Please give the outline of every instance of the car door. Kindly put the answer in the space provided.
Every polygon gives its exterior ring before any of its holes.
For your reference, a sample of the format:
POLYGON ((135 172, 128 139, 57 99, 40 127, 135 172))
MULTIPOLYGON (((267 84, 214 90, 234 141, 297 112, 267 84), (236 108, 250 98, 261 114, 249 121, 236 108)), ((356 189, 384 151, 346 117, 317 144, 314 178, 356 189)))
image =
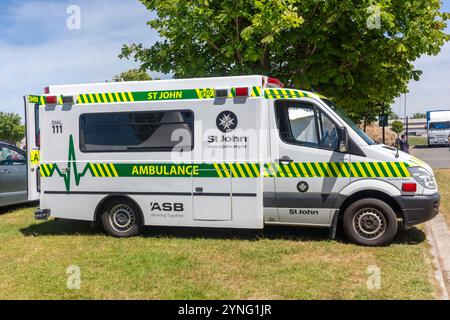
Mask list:
POLYGON ((0 145, 0 206, 8 205, 27 201, 26 163, 26 157, 24 153, 19 150, 9 146, 0 145))
POLYGON ((271 137, 271 146, 272 162, 267 169, 271 171, 271 175, 275 177, 275 202, 277 207, 280 222, 319 226, 330 226, 337 198, 342 188, 350 182, 350 176, 346 162, 350 162, 350 154, 338 152, 339 144, 339 126, 311 98, 303 100, 276 100, 273 105, 273 115, 276 122, 277 130, 272 130, 271 137))

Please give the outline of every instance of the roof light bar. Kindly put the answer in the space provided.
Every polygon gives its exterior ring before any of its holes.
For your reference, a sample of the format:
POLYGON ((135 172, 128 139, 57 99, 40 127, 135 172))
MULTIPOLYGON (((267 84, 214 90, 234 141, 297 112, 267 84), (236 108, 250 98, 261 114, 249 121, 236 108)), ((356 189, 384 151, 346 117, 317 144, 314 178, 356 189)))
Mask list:
POLYGON ((57 96, 46 96, 45 99, 46 104, 57 104, 58 101, 57 96))
POLYGON ((270 87, 276 87, 283 88, 285 87, 283 83, 278 79, 274 78, 268 78, 267 83, 270 87))
POLYGON ((248 87, 240 87, 235 89, 235 93, 236 97, 248 97, 249 95, 249 91, 248 87))

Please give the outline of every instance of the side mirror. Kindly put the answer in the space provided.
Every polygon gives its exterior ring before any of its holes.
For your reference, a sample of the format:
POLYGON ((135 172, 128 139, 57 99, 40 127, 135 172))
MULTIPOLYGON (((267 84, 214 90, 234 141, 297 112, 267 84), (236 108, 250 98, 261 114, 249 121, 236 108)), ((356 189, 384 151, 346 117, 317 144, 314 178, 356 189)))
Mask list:
POLYGON ((339 127, 338 129, 338 133, 339 143, 338 150, 339 152, 344 153, 348 151, 348 140, 349 140, 348 136, 348 132, 346 127, 339 127))

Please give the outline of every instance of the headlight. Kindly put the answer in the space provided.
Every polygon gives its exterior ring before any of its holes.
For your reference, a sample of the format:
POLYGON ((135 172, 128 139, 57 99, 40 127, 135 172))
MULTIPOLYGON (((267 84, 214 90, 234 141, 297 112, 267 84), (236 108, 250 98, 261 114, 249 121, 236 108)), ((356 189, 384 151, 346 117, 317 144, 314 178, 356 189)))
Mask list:
POLYGON ((436 184, 434 179, 432 175, 425 169, 421 167, 409 167, 408 170, 411 175, 419 184, 425 188, 430 189, 436 189, 436 184))

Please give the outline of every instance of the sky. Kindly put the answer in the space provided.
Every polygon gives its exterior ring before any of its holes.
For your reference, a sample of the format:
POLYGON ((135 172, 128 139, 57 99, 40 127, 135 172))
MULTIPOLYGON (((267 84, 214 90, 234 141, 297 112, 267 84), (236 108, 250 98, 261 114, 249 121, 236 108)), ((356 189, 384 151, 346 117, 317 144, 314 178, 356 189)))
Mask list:
MULTIPOLYGON (((23 116, 23 95, 28 94, 41 94, 47 85, 98 82, 112 79, 114 75, 139 65, 133 61, 118 59, 122 44, 141 43, 148 47, 158 39, 158 34, 145 24, 153 15, 137 0, 0 0, 0 111, 15 112, 23 116), (76 22, 71 18, 74 11, 67 12, 73 4, 80 9, 81 16, 79 29, 75 22, 69 29, 66 21, 76 22)), ((450 43, 447 43, 438 56, 423 56, 414 63, 416 68, 424 72, 420 82, 410 82, 410 91, 407 95, 407 114, 436 109, 450 109, 450 43)), ((404 96, 393 104, 393 110, 401 116, 404 112, 404 96)), ((450 0, 444 0, 443 11, 450 11, 450 0)), ((167 78, 171 76, 150 73, 154 76, 167 78)))

